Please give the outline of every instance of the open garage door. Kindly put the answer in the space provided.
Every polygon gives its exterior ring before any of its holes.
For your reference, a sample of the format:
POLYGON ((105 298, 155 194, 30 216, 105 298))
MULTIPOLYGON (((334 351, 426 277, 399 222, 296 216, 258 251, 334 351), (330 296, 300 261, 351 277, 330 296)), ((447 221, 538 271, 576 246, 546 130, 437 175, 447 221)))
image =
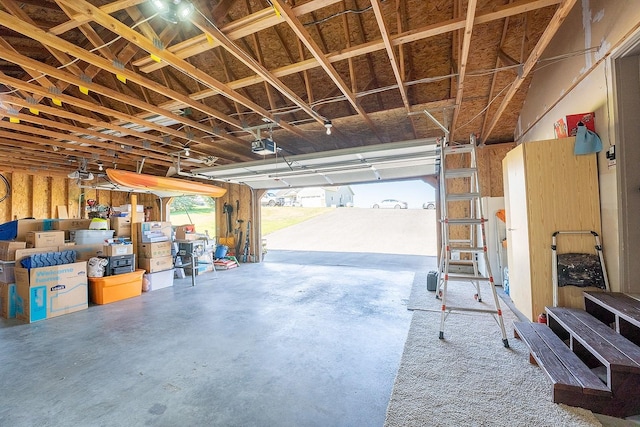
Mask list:
POLYGON ((208 176, 214 180, 246 185, 257 190, 263 199, 255 202, 261 205, 262 238, 266 241, 266 250, 383 253, 424 256, 436 256, 436 210, 423 208, 423 204, 435 201, 433 187, 420 180, 421 188, 415 187, 411 202, 396 210, 394 203, 389 210, 382 202, 389 199, 409 200, 405 196, 383 188, 389 184, 401 188, 405 181, 420 179, 437 174, 438 142, 435 137, 401 142, 291 156, 275 148, 273 154, 264 156, 263 160, 226 166, 215 166, 193 170, 200 176, 208 176), (352 200, 343 191, 345 187, 365 183, 381 185, 375 198, 359 203, 357 193, 352 200), (264 223, 279 218, 287 226, 273 231, 264 223))
MULTIPOLYGON (((317 196, 317 200, 310 200, 310 196, 297 203, 287 203, 270 206, 266 203, 261 207, 262 230, 268 251, 306 251, 345 253, 369 253, 435 257, 437 253, 437 229, 436 210, 423 208, 424 200, 430 200, 434 193, 434 188, 421 180, 387 183, 376 183, 361 185, 341 186, 341 190, 354 192, 354 207, 339 206, 329 207, 331 195, 335 192, 335 187, 316 187, 290 190, 303 194, 317 196), (392 196, 401 199, 407 207, 396 208, 394 204, 382 205, 379 201, 392 196)), ((291 191, 288 189, 275 192, 279 194, 291 191)))
POLYGON ((302 155, 290 156, 276 147, 272 155, 265 155, 263 160, 224 166, 207 167, 193 170, 196 174, 210 177, 215 180, 247 185, 255 189, 269 189, 296 188, 333 185, 344 185, 377 181, 388 181, 422 177, 436 174, 436 161, 439 151, 436 137, 394 143, 382 144, 302 155))

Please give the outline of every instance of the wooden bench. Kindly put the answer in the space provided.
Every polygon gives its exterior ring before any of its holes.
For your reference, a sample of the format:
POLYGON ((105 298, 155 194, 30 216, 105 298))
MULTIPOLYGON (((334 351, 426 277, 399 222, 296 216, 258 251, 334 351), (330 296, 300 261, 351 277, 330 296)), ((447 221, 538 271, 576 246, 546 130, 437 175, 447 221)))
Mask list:
POLYGON ((640 413, 640 348, 636 345, 585 311, 571 308, 547 307, 548 325, 561 340, 568 339, 570 349, 590 368, 597 368, 601 365, 606 371, 606 385, 611 390, 613 399, 610 404, 602 407, 598 405, 594 408, 582 405, 577 405, 608 415, 619 417, 625 417, 640 413))
POLYGON ((627 295, 622 293, 602 292, 584 292, 585 310, 590 314, 606 324, 614 327, 617 332, 634 343, 640 346, 640 301, 627 295))
POLYGON ((609 388, 600 379, 596 374, 591 371, 547 325, 539 323, 523 322, 514 322, 514 329, 516 338, 522 339, 530 349, 530 362, 535 363, 542 368, 552 383, 552 402, 584 407, 584 402, 589 402, 593 405, 594 409, 606 406, 611 402, 612 394, 609 388))

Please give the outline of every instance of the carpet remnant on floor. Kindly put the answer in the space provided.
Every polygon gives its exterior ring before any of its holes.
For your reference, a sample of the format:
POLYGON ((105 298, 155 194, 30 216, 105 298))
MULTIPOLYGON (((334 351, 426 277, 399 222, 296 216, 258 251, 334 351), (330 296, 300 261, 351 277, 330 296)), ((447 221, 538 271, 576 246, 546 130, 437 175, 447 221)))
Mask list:
MULTIPOLYGON (((438 426, 602 426, 589 410, 554 404, 551 400, 552 385, 540 368, 530 364, 527 346, 513 337, 513 322, 517 320, 515 314, 500 300, 510 348, 504 348, 500 329, 494 317, 486 313, 452 312, 446 319, 444 327, 444 340, 439 340, 441 300, 436 299, 434 292, 427 292, 425 281, 421 289, 413 289, 408 308, 414 310, 413 317, 386 416, 385 427, 438 426)), ((483 302, 479 303, 473 299, 474 287, 469 283, 451 283, 448 288, 448 305, 495 307, 489 287, 482 288, 483 302)), ((415 284, 419 285, 420 278, 416 277, 415 284)))

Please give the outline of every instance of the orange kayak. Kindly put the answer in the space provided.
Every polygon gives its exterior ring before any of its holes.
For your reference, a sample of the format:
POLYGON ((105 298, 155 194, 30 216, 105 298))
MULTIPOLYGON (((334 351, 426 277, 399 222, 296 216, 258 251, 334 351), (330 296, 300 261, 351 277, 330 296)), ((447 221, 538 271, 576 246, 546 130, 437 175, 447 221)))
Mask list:
POLYGON ((174 195, 200 195, 212 197, 220 197, 226 194, 227 190, 218 186, 176 178, 156 176, 115 169, 107 169, 106 172, 108 177, 111 182, 131 189, 146 190, 150 192, 174 193, 174 195))

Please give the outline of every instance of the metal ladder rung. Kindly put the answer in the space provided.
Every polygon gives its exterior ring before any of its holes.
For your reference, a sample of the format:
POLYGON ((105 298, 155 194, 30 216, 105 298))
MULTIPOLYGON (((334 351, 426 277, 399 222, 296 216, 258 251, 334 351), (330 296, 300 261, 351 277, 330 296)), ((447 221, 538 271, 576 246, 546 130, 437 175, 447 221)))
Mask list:
POLYGON ((485 222, 485 220, 481 218, 455 218, 451 219, 445 219, 444 222, 449 224, 452 225, 474 225, 481 224, 485 222))
POLYGON ((476 192, 473 192, 469 193, 456 193, 447 195, 447 202, 464 201, 470 200, 477 199, 481 197, 480 193, 476 192))
POLYGON ((477 261, 473 260, 469 260, 464 259, 460 260, 453 260, 449 261, 449 266, 451 267, 460 266, 464 266, 473 265, 477 263, 477 261))
POLYGON ((445 178, 449 179, 450 178, 468 178, 472 176, 476 173, 477 173, 477 168, 463 168, 459 169, 455 169, 447 170, 445 172, 445 178))
POLYGON ((466 144, 462 145, 453 145, 445 146, 443 150, 441 151, 445 154, 452 154, 469 153, 475 151, 475 146, 474 146, 470 144, 466 144))
POLYGON ((495 309, 485 309, 466 307, 452 307, 446 306, 445 310, 450 312, 453 311, 469 311, 474 312, 487 313, 498 314, 498 311, 495 309))
POLYGON ((485 249, 485 247, 470 247, 454 246, 450 246, 449 248, 450 252, 455 253, 484 253, 485 249))
POLYGON ((489 277, 479 276, 475 276, 472 274, 465 274, 458 273, 454 274, 447 274, 446 279, 444 280, 453 281, 471 281, 469 280, 478 281, 482 281, 489 282, 490 278, 489 277))

